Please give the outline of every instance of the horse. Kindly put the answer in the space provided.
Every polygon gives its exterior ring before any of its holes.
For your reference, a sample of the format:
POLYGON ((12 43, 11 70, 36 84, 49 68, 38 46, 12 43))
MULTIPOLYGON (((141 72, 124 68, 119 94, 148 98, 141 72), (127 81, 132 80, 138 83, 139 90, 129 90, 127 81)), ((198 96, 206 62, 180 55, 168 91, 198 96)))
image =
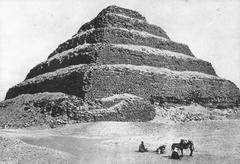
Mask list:
POLYGON ((177 148, 181 150, 181 156, 183 156, 183 149, 188 149, 189 147, 190 151, 190 156, 192 156, 194 149, 194 145, 192 141, 190 140, 181 139, 180 142, 181 143, 173 143, 171 147, 171 148, 173 152, 175 148, 177 148))

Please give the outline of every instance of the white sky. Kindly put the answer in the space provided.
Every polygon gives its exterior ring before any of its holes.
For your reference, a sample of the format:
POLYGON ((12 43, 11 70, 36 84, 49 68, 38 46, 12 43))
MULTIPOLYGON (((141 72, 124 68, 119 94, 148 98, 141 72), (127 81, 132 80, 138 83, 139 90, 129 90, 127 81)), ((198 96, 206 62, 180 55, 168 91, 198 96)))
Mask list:
POLYGON ((161 27, 165 30, 172 40, 184 43, 188 45, 196 57, 211 62, 216 71, 219 76, 231 80, 240 87, 240 0, 149 0, 145 1, 135 0, 40 0, 0 0, 0 101, 3 100, 8 89, 19 82, 23 81, 30 69, 46 59, 49 54, 61 43, 68 39, 77 32, 81 25, 92 19, 104 8, 110 5, 115 5, 136 10, 146 17, 149 23, 157 25, 161 27))

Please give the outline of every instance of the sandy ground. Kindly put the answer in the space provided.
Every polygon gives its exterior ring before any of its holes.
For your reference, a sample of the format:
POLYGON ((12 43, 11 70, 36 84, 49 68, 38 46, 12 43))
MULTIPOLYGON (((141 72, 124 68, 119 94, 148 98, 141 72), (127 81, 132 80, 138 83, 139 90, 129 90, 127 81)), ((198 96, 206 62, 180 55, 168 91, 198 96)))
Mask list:
MULTIPOLYGON (((49 150, 52 156, 44 154, 49 160, 45 163, 58 163, 55 159, 64 157, 64 160, 58 160, 63 163, 89 163, 93 164, 102 163, 175 163, 183 164, 194 163, 235 163, 239 163, 240 159, 240 121, 232 121, 209 121, 193 122, 181 124, 175 124, 169 125, 157 123, 109 122, 86 123, 71 125, 55 129, 4 129, 0 130, 0 136, 14 140, 19 140, 27 146, 34 146, 37 148, 49 150), (188 156, 189 150, 184 150, 184 157, 180 160, 173 160, 168 158, 171 153, 170 147, 172 143, 179 142, 180 138, 192 139, 195 145, 195 150, 192 157, 188 156), (166 154, 160 155, 153 152, 161 144, 167 144, 167 150, 166 154), (142 140, 144 141, 146 146, 151 152, 141 153, 137 152, 138 146, 142 140), (55 154, 51 152, 55 150, 55 154)), ((0 163, 16 162, 16 159, 6 158, 9 152, 1 151, 0 154, 0 163), (5 157, 3 162, 3 156, 5 157)), ((29 156, 29 152, 24 153, 27 157, 22 156, 20 163, 27 163, 25 159, 31 160, 31 156, 29 156)), ((18 156, 22 149, 20 149, 15 151, 15 158, 18 156)), ((35 154, 40 154, 37 150, 35 154)), ((39 158, 43 157, 35 157, 35 159, 39 158)))

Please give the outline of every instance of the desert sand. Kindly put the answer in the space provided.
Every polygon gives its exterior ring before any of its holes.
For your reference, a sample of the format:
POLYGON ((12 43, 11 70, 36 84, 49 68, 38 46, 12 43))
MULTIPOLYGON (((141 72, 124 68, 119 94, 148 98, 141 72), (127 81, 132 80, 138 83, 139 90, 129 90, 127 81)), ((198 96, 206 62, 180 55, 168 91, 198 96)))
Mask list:
POLYGON ((107 122, 85 123, 70 125, 53 129, 42 129, 38 128, 20 129, 0 129, 1 143, 0 163, 88 163, 92 164, 103 163, 185 163, 239 163, 240 157, 240 121, 236 120, 224 121, 203 121, 178 124, 166 124, 146 122, 145 123, 135 122, 107 122), (183 159, 179 160, 168 159, 171 153, 170 147, 172 143, 177 142, 182 138, 190 139, 194 141, 195 150, 192 157, 188 156, 190 151, 185 149, 183 159), (159 155, 153 152, 161 144, 167 145, 166 154, 159 155), (144 140, 145 145, 151 152, 141 153, 137 152, 139 143, 144 140), (16 144, 6 144, 4 148, 6 140, 11 141, 16 144), (21 147, 16 148, 20 143, 21 147), (22 158, 17 159, 18 156, 22 158))

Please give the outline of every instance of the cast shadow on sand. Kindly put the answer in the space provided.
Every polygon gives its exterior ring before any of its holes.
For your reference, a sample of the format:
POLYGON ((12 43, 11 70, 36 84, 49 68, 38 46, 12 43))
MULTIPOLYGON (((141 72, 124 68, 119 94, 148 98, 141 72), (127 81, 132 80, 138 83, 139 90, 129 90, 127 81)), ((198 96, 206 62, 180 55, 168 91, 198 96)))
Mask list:
POLYGON ((193 158, 193 156, 186 155, 180 156, 180 159, 174 159, 170 156, 172 155, 160 154, 156 153, 156 151, 153 151, 141 152, 137 150, 133 151, 139 153, 152 153, 158 155, 162 155, 160 156, 166 159, 176 160, 180 160, 184 159, 187 160, 191 158, 193 158))

